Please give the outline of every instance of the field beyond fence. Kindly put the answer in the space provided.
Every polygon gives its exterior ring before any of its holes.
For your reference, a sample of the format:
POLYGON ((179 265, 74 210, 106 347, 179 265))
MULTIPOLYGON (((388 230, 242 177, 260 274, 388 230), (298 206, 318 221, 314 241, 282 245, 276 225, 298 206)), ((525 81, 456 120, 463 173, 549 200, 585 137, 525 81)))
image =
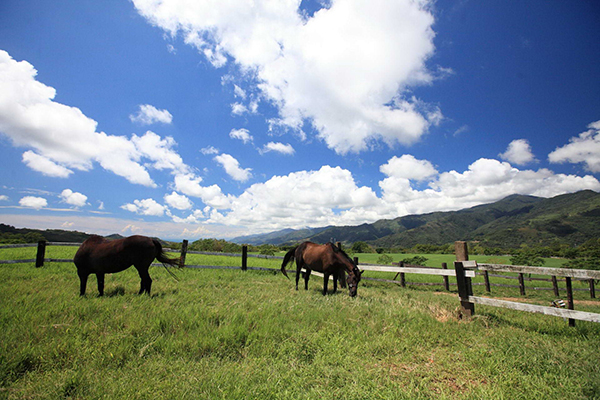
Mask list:
MULTIPOLYGON (((564 319, 477 304, 473 317, 460 319, 461 309, 456 278, 448 275, 450 286, 446 289, 444 276, 414 273, 405 266, 404 287, 397 270, 366 271, 357 298, 351 299, 343 289, 335 295, 321 296, 322 278, 311 278, 309 290, 294 291, 294 284, 279 273, 281 258, 248 255, 243 273, 241 255, 187 253, 185 264, 212 268, 176 268, 177 282, 161 268, 152 267, 153 296, 138 296, 139 278, 134 268, 107 277, 105 297, 78 297, 78 280, 72 260, 77 246, 46 246, 43 267, 35 268, 37 247, 0 249, 0 258, 27 262, 0 265, 0 381, 0 398, 181 398, 376 399, 591 398, 600 395, 600 367, 596 361, 600 340, 600 324, 579 320, 573 329, 564 319)), ((557 278, 560 296, 555 296, 552 281, 546 276, 524 273, 525 294, 521 296, 520 285, 494 286, 487 293, 484 275, 472 274, 472 296, 527 303, 547 307, 556 299, 566 299, 566 278, 557 278)), ((577 311, 599 313, 599 301, 591 296, 589 281, 572 280, 573 301, 577 311)), ((488 277, 491 283, 519 282, 519 273, 495 272, 488 277)), ((453 258, 427 266, 442 270, 441 262, 446 262, 448 271, 454 271, 453 258)))

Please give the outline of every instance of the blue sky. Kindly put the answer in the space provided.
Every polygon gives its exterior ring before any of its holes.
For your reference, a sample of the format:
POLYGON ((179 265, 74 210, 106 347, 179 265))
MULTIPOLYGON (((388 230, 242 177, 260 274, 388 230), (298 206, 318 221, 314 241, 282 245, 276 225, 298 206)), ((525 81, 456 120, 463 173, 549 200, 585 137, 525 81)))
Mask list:
POLYGON ((0 222, 20 227, 67 229, 103 234, 143 234, 176 240, 209 237, 226 238, 281 229, 337 225, 353 225, 410 214, 454 210, 495 201, 514 193, 548 197, 585 189, 600 190, 600 4, 594 1, 393 1, 375 0, 315 1, 182 0, 26 1, 7 0, 0 3, 0 156, 3 160, 0 187, 0 222))

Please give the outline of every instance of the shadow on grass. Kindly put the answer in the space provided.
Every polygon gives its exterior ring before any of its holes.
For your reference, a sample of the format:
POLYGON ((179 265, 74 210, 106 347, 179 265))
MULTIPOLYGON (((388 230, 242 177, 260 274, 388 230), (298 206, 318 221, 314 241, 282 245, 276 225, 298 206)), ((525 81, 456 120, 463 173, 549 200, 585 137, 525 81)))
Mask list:
POLYGON ((104 296, 108 297, 112 297, 121 296, 125 295, 125 291, 124 287, 120 286, 117 286, 107 291, 105 291, 104 296))

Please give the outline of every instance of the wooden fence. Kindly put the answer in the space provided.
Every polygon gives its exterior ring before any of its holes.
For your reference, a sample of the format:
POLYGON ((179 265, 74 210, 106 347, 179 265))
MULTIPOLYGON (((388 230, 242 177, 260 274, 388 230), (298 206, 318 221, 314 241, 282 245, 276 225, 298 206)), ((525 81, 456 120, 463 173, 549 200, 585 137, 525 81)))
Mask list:
MULTIPOLYGON (((448 269, 446 263, 442 263, 442 269, 438 268, 409 265, 400 262, 398 266, 389 266, 370 264, 360 264, 360 268, 365 271, 397 273, 393 279, 362 277, 367 280, 390 282, 403 286, 410 285, 443 285, 447 291, 451 285, 457 285, 462 315, 469 317, 475 313, 475 304, 507 308, 522 311, 540 313, 569 319, 569 326, 575 326, 575 319, 600 323, 600 314, 574 310, 573 292, 572 279, 589 280, 590 297, 595 298, 594 280, 600 280, 600 271, 491 264, 478 264, 474 261, 468 261, 467 242, 455 242, 456 261, 453 269, 448 269), (477 284, 485 285, 487 292, 491 292, 491 286, 519 287, 521 295, 525 296, 525 280, 535 280, 552 281, 553 288, 532 288, 536 290, 554 290, 555 295, 559 296, 559 290, 565 290, 567 295, 567 309, 542 306, 483 297, 473 296, 472 285, 477 284), (405 274, 419 274, 441 276, 444 282, 406 282, 405 274), (489 276, 498 278, 519 279, 519 286, 489 283, 489 276), (483 275, 485 283, 473 283, 472 279, 477 275, 483 275), (531 277, 525 278, 523 274, 548 275, 551 279, 531 277), (517 273, 518 277, 492 274, 495 272, 504 272, 517 273), (558 276, 566 283, 565 289, 558 289, 558 276), (448 277, 456 277, 456 283, 450 283, 448 277), (400 275, 400 281, 395 280, 400 275)), ((248 254, 248 247, 243 245, 241 254, 235 253, 209 252, 188 251, 188 241, 184 239, 180 253, 179 267, 193 268, 259 270, 278 271, 274 268, 248 267, 248 257, 267 259, 284 259, 278 256, 248 254), (240 267, 228 266, 194 265, 185 263, 187 254, 215 255, 241 258, 240 267)), ((41 241, 36 244, 25 244, 3 245, 0 248, 37 247, 36 259, 0 260, 0 264, 29 263, 35 262, 35 267, 42 267, 45 262, 72 262, 72 259, 63 259, 45 258, 46 246, 79 246, 81 243, 70 243, 41 241)), ((313 271, 312 274, 322 277, 324 275, 313 271)), ((339 278, 343 288, 346 280, 339 278)), ((358 258, 354 257, 354 262, 359 265, 358 258)), ((166 251, 176 251, 166 247, 166 251)))
MULTIPOLYGON (((595 322, 600 322, 600 314, 574 310, 572 279, 576 278, 590 281, 590 294, 595 297, 593 281, 600 279, 600 271, 568 269, 562 268, 549 268, 525 266, 520 266, 485 264, 478 265, 476 261, 468 261, 468 254, 466 242, 456 242, 455 246, 457 259, 455 267, 458 290, 463 315, 472 316, 475 311, 475 304, 506 308, 522 311, 537 313, 565 318, 569 319, 569 326, 575 326, 575 320, 581 320, 595 322), (567 301, 567 309, 529 304, 483 297, 473 296, 471 276, 476 270, 482 271, 486 274, 491 271, 498 272, 507 272, 518 273, 522 295, 525 295, 523 274, 548 275, 552 277, 555 294, 558 293, 556 282, 558 277, 564 277, 566 283, 567 301)), ((486 277, 486 288, 489 292, 489 281, 486 277)))

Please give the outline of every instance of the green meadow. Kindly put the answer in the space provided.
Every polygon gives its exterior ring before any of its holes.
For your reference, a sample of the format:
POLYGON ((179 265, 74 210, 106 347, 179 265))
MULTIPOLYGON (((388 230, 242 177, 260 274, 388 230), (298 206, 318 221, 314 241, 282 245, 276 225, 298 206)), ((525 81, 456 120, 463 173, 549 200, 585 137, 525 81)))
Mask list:
MULTIPOLYGON (((249 266, 274 268, 274 272, 232 269, 173 269, 177 282, 161 267, 151 267, 152 296, 138 296, 139 279, 134 268, 106 277, 105 297, 98 297, 93 276, 89 279, 87 296, 78 297, 78 280, 73 263, 49 263, 38 269, 32 263, 0 265, 0 399, 88 399, 111 398, 144 399, 565 399, 600 398, 600 365, 597 361, 600 344, 600 324, 578 321, 576 328, 569 328, 563 319, 483 306, 476 307, 476 314, 471 320, 458 319, 458 301, 455 288, 446 293, 441 286, 409 286, 401 289, 398 284, 362 280, 357 298, 350 298, 343 289, 334 295, 321 296, 322 280, 312 276, 308 291, 294 289, 294 282, 277 272, 281 261, 249 258, 249 266)), ((240 266, 238 258, 189 254, 187 264, 240 266)), ((588 292, 576 292, 576 309, 600 312, 600 301, 589 299, 588 292)), ((35 248, 0 250, 0 259, 34 259, 35 248)), ((77 248, 48 246, 46 258, 71 258, 77 248)), ((528 291, 525 301, 545 305, 552 296, 552 291, 528 291)), ((519 289, 493 288, 491 296, 519 298, 519 289)), ((407 281, 442 279, 438 277, 409 275, 407 281)), ((433 267, 445 262, 428 255, 433 267)), ((362 253, 359 260, 373 263, 362 253)), ((483 288, 475 285, 475 292, 484 293, 483 288)), ((365 276, 383 277, 368 271, 365 276)))

